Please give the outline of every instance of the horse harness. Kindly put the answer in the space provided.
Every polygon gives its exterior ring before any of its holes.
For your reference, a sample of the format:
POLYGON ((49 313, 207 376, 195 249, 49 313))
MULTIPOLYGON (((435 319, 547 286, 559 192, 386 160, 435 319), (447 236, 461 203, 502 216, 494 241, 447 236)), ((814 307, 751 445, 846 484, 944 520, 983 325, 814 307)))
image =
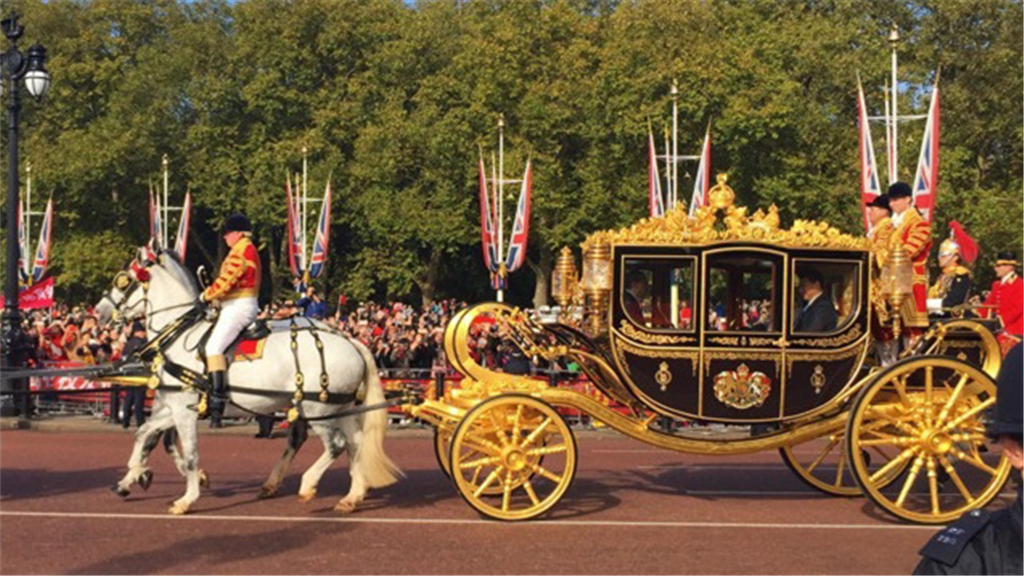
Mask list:
MULTIPOLYGON (((302 420, 311 421, 338 418, 337 414, 312 418, 305 417, 302 408, 302 401, 312 401, 328 404, 345 404, 355 401, 361 401, 357 393, 329 393, 329 377, 327 373, 323 342, 318 334, 320 330, 311 322, 306 326, 300 326, 293 316, 290 320, 290 347, 295 364, 295 392, 263 390, 229 384, 229 391, 268 397, 290 397, 292 406, 288 411, 288 421, 302 420), (319 358, 321 370, 319 393, 308 398, 298 353, 298 336, 299 332, 308 332, 313 337, 319 358)), ((202 395, 196 408, 199 413, 205 412, 207 398, 211 390, 211 386, 205 374, 166 359, 164 353, 167 347, 182 336, 206 315, 201 305, 195 305, 191 309, 159 330, 158 334, 124 360, 136 359, 148 365, 150 371, 147 386, 152 389, 163 387, 169 389, 181 388, 198 390, 202 395), (181 387, 161 383, 161 373, 165 373, 185 384, 181 387)), ((248 328, 239 334, 232 346, 240 340, 267 337, 273 333, 264 321, 257 321, 254 327, 248 328)), ((204 360, 203 344, 207 341, 212 330, 212 324, 202 335, 196 347, 200 360, 204 360)), ((231 404, 243 411, 258 416, 272 416, 254 411, 229 400, 231 404)))

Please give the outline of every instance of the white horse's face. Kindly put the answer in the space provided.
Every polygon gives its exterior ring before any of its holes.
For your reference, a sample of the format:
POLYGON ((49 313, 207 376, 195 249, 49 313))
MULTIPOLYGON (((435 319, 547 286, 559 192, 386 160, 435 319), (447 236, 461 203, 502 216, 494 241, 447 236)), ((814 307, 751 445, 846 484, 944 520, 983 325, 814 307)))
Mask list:
POLYGON ((100 302, 93 306, 100 324, 105 324, 112 320, 130 322, 144 315, 144 284, 136 279, 130 268, 117 274, 114 279, 111 286, 103 295, 100 302))

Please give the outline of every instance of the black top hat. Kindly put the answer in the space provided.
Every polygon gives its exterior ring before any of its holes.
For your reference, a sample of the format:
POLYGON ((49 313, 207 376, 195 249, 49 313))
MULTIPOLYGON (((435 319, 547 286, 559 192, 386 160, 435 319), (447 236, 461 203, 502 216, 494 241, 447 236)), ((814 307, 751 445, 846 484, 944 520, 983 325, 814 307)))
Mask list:
POLYGON ((252 232, 252 226, 250 220, 243 213, 236 213, 228 217, 225 222, 225 233, 232 232, 252 232))
POLYGON ((995 437, 1005 435, 1014 436, 1019 440, 1024 433, 1024 388, 1021 384, 1024 373, 1024 343, 1019 343, 1010 350, 1004 360, 998 376, 995 414, 987 429, 989 435, 995 437))
POLYGON ((888 190, 888 199, 905 198, 913 196, 911 187, 906 183, 901 181, 897 181, 890 186, 888 190))
POLYGON ((886 194, 881 194, 874 197, 871 202, 869 202, 865 205, 868 207, 879 207, 891 212, 891 208, 889 202, 889 196, 886 194))

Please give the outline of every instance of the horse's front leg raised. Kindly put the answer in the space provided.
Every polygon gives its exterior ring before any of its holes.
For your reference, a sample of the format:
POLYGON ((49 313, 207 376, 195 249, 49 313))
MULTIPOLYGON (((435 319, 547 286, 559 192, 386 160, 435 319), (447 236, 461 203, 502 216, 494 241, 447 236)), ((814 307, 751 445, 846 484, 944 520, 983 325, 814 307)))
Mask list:
POLYGON ((128 471, 122 479, 111 487, 112 492, 123 498, 129 496, 131 484, 138 482, 146 491, 152 480, 152 474, 147 467, 148 458, 153 449, 159 444, 161 433, 173 426, 173 421, 169 410, 161 408, 137 431, 135 436, 136 440, 128 464, 128 471))
POLYGON ((258 494, 258 498, 264 499, 276 496, 281 482, 290 466, 296 454, 308 438, 308 423, 303 420, 296 420, 289 428, 289 435, 287 447, 258 494))
POLYGON ((186 479, 186 492, 181 498, 177 499, 169 509, 169 514, 186 514, 200 495, 200 478, 198 464, 198 416, 196 412, 188 408, 183 398, 178 407, 172 408, 175 426, 180 439, 186 479))

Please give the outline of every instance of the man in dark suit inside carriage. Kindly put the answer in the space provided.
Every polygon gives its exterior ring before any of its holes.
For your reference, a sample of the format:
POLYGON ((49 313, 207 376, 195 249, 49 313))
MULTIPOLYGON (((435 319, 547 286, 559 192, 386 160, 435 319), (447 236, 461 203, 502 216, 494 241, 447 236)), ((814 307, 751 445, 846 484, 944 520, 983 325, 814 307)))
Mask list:
POLYGON ((834 331, 837 325, 837 315, 835 307, 829 295, 824 291, 825 283, 822 274, 814 269, 806 269, 800 278, 798 293, 804 304, 801 309, 796 312, 795 332, 806 333, 826 333, 834 331))
POLYGON ((639 324, 644 325, 646 321, 642 306, 643 301, 650 295, 650 285, 647 277, 641 270, 630 270, 627 274, 625 279, 626 289, 623 295, 623 303, 626 314, 635 322, 639 324))

